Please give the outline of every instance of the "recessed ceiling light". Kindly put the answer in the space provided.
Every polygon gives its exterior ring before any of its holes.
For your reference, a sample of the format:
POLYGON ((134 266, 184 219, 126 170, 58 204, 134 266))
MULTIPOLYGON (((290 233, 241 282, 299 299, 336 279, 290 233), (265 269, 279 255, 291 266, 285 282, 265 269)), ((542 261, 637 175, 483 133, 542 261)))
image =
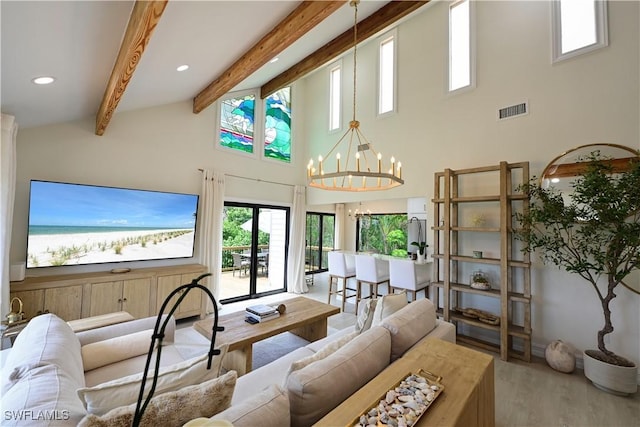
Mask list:
POLYGON ((54 77, 46 76, 41 76, 43 77, 39 77, 32 79, 32 82, 35 84, 42 85, 46 85, 54 82, 55 80, 55 78, 54 77))
POLYGON ((273 58, 268 62, 270 63, 274 63, 278 61, 279 59, 279 57, 275 57, 273 58))
POLYGON ((185 65, 181 65, 177 67, 177 71, 184 71, 188 69, 189 69, 189 65, 183 64, 185 65))
POLYGON ((558 178, 552 178, 551 181, 552 183, 556 183, 560 182, 560 179, 558 178))

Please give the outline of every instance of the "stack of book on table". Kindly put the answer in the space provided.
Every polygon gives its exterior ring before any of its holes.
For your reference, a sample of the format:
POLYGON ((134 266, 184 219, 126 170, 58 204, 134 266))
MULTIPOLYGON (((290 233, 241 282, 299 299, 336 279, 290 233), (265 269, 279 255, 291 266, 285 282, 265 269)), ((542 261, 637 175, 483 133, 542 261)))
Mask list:
POLYGON ((246 316, 249 320, 253 319, 253 320, 258 322, 262 322, 277 318, 281 315, 280 314, 275 307, 270 306, 262 304, 250 306, 245 309, 246 316))

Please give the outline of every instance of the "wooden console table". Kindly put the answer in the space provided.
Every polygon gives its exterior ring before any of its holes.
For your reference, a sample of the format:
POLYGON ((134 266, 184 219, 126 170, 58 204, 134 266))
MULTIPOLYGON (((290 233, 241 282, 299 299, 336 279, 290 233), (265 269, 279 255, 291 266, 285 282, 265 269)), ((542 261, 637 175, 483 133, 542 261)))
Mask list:
POLYGON ((494 361, 492 356, 435 338, 429 338, 409 351, 318 422, 316 426, 346 426, 357 420, 359 415, 378 402, 388 389, 409 373, 413 373, 421 369, 431 372, 442 377, 442 383, 445 389, 423 416, 418 421, 414 426, 432 426, 491 427, 495 426, 494 361))

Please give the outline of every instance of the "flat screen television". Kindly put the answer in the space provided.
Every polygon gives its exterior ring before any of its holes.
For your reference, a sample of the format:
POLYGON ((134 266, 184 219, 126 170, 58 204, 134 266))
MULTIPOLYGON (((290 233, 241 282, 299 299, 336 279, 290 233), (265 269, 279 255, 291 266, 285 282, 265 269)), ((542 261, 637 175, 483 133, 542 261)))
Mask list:
POLYGON ((32 180, 30 186, 27 252, 27 268, 110 263, 151 260, 186 258, 193 257, 194 251, 198 195, 44 181, 32 180))

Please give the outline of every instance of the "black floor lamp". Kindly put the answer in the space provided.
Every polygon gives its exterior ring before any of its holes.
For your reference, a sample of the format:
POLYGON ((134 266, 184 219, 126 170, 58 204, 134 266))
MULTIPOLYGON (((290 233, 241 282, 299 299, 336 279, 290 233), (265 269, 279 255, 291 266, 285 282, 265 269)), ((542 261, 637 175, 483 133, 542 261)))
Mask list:
POLYGON ((156 387, 160 365, 161 349, 166 327, 171 317, 182 301, 192 289, 198 288, 205 292, 209 297, 213 304, 214 310, 214 321, 208 359, 207 369, 211 369, 212 359, 214 355, 220 355, 220 350, 214 348, 216 333, 224 330, 224 327, 218 327, 218 316, 217 303, 213 295, 209 289, 198 283, 202 279, 212 274, 206 273, 190 281, 191 283, 182 285, 170 293, 164 301, 158 314, 142 379, 141 386, 137 403, 132 425, 134 427, 138 427, 142 418, 143 414, 152 398, 156 387), (153 353, 157 343, 157 348, 154 374, 150 392, 142 404, 147 377, 153 353), (172 307, 161 326, 160 325, 164 311, 169 302, 176 294, 180 295, 172 307))

